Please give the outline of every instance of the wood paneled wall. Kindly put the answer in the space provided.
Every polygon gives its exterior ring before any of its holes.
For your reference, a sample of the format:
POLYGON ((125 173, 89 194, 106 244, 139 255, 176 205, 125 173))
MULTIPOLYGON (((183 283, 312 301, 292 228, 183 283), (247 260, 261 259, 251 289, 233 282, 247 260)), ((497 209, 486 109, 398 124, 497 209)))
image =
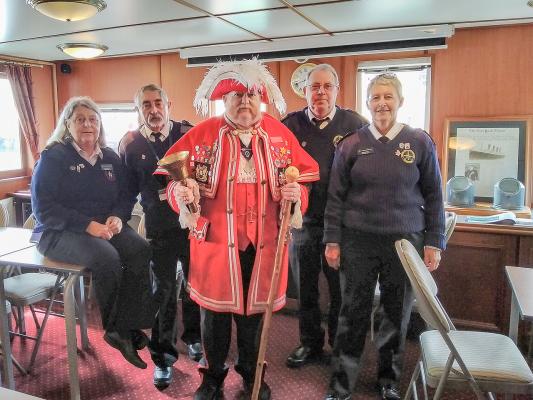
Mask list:
MULTIPOLYGON (((411 52, 316 59, 308 60, 315 63, 328 62, 336 68, 342 84, 337 104, 352 109, 356 107, 356 71, 358 62, 369 60, 431 56, 433 61, 430 129, 442 158, 444 126, 446 117, 520 115, 533 114, 533 24, 466 29, 458 29, 453 37, 449 39, 447 49, 424 52, 411 52)), ((59 109, 71 96, 86 95, 101 103, 131 102, 138 87, 151 82, 161 85, 166 89, 172 101, 171 116, 175 119, 187 119, 194 123, 201 120, 192 107, 192 100, 206 68, 186 68, 186 62, 176 53, 169 54, 115 58, 70 62, 72 73, 66 74, 58 73, 58 87, 59 109)), ((34 74, 34 81, 39 93, 38 119, 43 124, 39 127, 44 143, 51 130, 52 103, 46 104, 50 94, 50 79, 45 70, 34 74)), ((286 98, 288 111, 298 110, 305 105, 305 101, 297 97, 290 88, 290 76, 298 64, 292 60, 268 64, 286 98)), ((267 110, 276 116, 275 112, 271 107, 267 110)))

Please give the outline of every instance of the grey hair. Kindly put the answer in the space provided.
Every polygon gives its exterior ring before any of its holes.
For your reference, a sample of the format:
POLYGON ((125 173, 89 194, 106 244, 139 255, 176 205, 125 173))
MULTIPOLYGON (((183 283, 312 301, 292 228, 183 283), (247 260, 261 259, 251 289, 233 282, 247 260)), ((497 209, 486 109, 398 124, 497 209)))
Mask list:
POLYGON ((383 73, 376 76, 369 82, 367 90, 367 95, 369 98, 372 88, 376 85, 389 85, 394 87, 401 100, 403 98, 402 85, 396 74, 388 72, 387 73, 383 73))
POLYGON ((308 85, 311 74, 316 71, 325 71, 329 72, 333 75, 336 87, 337 86, 339 85, 339 80, 338 75, 336 71, 330 64, 324 64, 326 63, 317 65, 310 70, 309 71, 306 78, 306 85, 308 85))
POLYGON ((102 148, 106 147, 105 131, 102 123, 101 112, 98 106, 90 97, 84 96, 73 97, 68 100, 63 109, 55 128, 47 142, 47 147, 48 147, 55 143, 60 143, 65 144, 70 140, 72 140, 72 136, 67 127, 67 122, 72 116, 76 108, 81 106, 89 109, 95 112, 98 116, 100 123, 100 127, 98 141, 98 145, 102 148))
POLYGON ((134 100, 136 106, 140 111, 142 104, 142 99, 141 101, 143 94, 147 91, 151 91, 158 92, 165 104, 168 105, 169 102, 168 97, 165 91, 159 86, 155 84, 148 84, 144 86, 143 86, 135 93, 134 100))

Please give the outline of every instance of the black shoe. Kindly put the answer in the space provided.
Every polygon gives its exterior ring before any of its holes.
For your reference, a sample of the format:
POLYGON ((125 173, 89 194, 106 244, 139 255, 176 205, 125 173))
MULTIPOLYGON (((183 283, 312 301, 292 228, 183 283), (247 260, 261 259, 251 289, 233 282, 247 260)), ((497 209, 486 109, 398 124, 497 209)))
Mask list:
POLYGON ((286 361, 286 365, 290 368, 298 368, 302 366, 321 359, 323 354, 322 349, 314 349, 308 346, 300 345, 289 355, 286 361))
POLYGON ((161 390, 167 388, 170 384, 172 380, 173 370, 172 366, 168 366, 164 367, 155 366, 153 377, 153 382, 155 387, 161 390))
POLYGON ((203 356, 203 350, 201 342, 197 342, 193 343, 187 344, 188 358, 199 363, 200 360, 203 356))
POLYGON ((331 391, 333 392, 329 392, 324 399, 325 400, 349 400, 351 399, 351 395, 350 394, 342 395, 336 392, 337 391, 331 391))
POLYGON ((379 388, 380 395, 382 399, 387 400, 401 400, 400 391, 398 387, 395 383, 389 383, 387 384, 379 385, 378 390, 379 388))
POLYGON ((131 339, 133 346, 136 350, 141 350, 147 346, 149 342, 149 339, 145 333, 141 330, 132 330, 130 331, 131 335, 131 339))
POLYGON ((223 398, 223 381, 216 380, 209 376, 204 374, 204 376, 201 384, 194 394, 193 400, 219 400, 223 398))
POLYGON ((132 342, 130 338, 125 338, 120 336, 118 332, 115 331, 111 332, 105 332, 104 336, 104 340, 111 346, 116 349, 120 351, 124 358, 133 365, 137 367, 142 369, 146 369, 147 365, 139 356, 133 346, 132 342))
MULTIPOLYGON (((259 391, 258 400, 270 400, 271 398, 271 390, 268 384, 264 381, 261 384, 259 391)), ((245 392, 247 396, 247 398, 250 398, 253 393, 254 382, 251 382, 243 381, 244 385, 245 392)))

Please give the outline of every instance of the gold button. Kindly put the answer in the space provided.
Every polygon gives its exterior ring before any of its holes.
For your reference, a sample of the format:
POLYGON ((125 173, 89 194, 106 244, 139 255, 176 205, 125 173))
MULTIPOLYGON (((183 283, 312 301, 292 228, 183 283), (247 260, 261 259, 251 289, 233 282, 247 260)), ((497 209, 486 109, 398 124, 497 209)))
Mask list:
POLYGON ((228 182, 231 182, 235 179, 233 178, 235 177, 231 176, 229 177, 228 178, 228 182))
POLYGON ((261 243, 259 247, 262 249, 264 248, 264 243, 261 243))
POLYGON ((232 209, 228 209, 227 212, 227 214, 232 214, 233 212, 233 210, 232 209))
POLYGON ((268 182, 266 180, 262 180, 261 183, 263 185, 264 185, 268 182))
POLYGON ((235 247, 234 243, 230 243, 229 242, 228 247, 233 248, 235 247))

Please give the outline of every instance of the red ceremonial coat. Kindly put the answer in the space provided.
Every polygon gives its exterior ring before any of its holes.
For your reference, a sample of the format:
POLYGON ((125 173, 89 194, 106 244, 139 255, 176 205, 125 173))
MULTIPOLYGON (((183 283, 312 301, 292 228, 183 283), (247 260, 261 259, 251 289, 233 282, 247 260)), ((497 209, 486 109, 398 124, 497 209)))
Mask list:
MULTIPOLYGON (((292 132, 277 120, 267 114, 263 114, 263 119, 253 128, 252 146, 257 177, 257 241, 256 254, 245 310, 244 305, 242 280, 238 248, 236 206, 236 188, 240 157, 240 141, 224 117, 213 117, 194 127, 169 149, 167 155, 180 151, 189 151, 189 164, 192 176, 199 184, 201 213, 210 223, 205 240, 191 239, 191 250, 189 280, 191 298, 204 307, 213 311, 249 314, 264 312, 270 287, 276 249, 280 208, 280 190, 285 169, 290 165, 296 166, 300 172, 299 183, 311 182, 319 179, 319 171, 317 162, 302 149, 292 132)), ((274 304, 274 311, 284 307, 288 268, 288 256, 285 248, 280 275, 280 282, 274 304)), ((179 208, 169 189, 168 198, 169 204, 178 213, 179 208)), ((307 191, 302 186, 302 213, 307 205, 307 191)))

